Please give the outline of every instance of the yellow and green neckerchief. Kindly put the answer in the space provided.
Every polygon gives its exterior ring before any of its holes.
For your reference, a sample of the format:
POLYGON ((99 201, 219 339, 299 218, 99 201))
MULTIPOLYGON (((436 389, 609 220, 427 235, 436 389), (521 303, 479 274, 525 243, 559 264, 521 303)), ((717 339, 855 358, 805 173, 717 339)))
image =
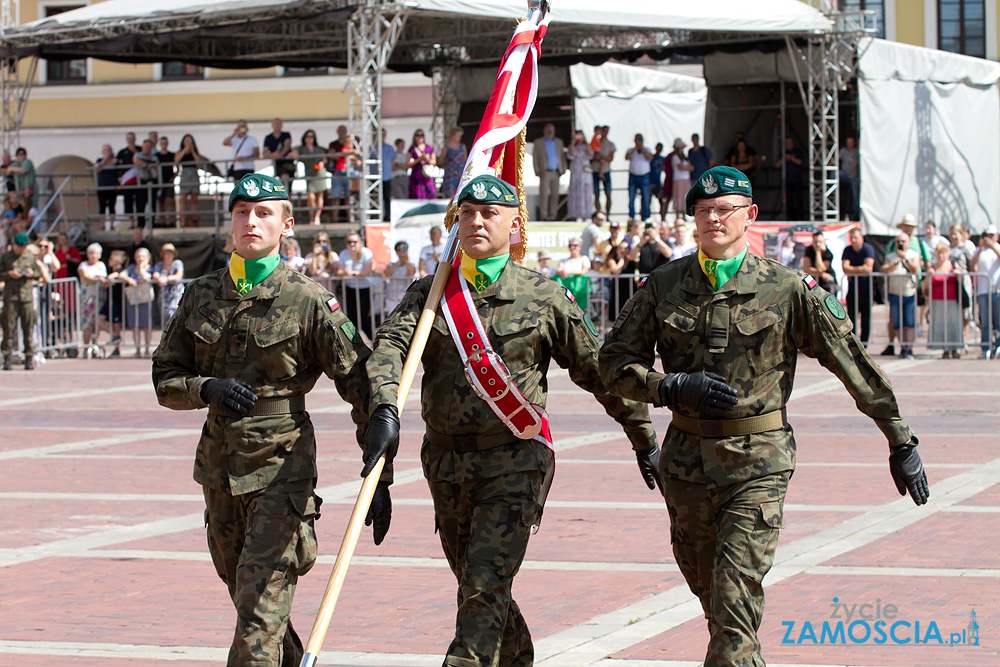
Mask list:
POLYGON ((277 254, 255 260, 245 259, 234 252, 231 256, 229 271, 238 292, 242 295, 246 295, 255 286, 259 284, 271 274, 281 261, 281 257, 277 254))
POLYGON ((509 258, 509 253, 498 256, 476 260, 463 253, 460 267, 462 274, 474 289, 481 292, 492 284, 499 277, 509 258))
POLYGON ((717 291, 729 281, 738 271, 749 248, 745 247, 737 256, 724 260, 715 260, 707 257, 700 248, 698 254, 699 264, 714 290, 717 291))

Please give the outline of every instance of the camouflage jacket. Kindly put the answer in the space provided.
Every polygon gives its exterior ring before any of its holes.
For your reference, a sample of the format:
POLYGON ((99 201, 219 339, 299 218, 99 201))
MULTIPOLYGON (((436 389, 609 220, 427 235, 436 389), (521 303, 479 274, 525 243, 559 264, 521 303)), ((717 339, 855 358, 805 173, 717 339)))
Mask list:
MULTIPOLYGON (((609 415, 622 425, 634 449, 644 451, 655 445, 656 437, 645 405, 620 399, 608 393, 600 378, 597 365, 599 339, 593 325, 563 287, 529 269, 509 263, 495 282, 481 293, 471 292, 491 344, 508 368, 513 381, 530 402, 544 407, 546 403, 546 373, 551 359, 569 371, 572 381, 595 396, 609 415)), ((475 393, 466 377, 463 364, 442 316, 437 313, 423 355, 422 416, 428 427, 447 436, 511 434, 484 400, 475 393)), ((433 279, 430 275, 414 283, 395 310, 378 331, 372 355, 367 366, 371 383, 372 409, 381 404, 396 404, 398 383, 405 357, 433 279)))
MULTIPOLYGON (((174 316, 169 320, 153 358, 153 382, 160 405, 177 410, 206 408, 201 396, 202 385, 214 378, 233 378, 245 381, 259 398, 296 396, 310 392, 322 372, 332 378, 340 395, 354 406, 351 415, 358 428, 358 439, 367 420, 368 384, 363 367, 371 353, 332 295, 318 284, 280 264, 270 276, 244 296, 239 295, 226 268, 205 275, 189 284, 174 316)), ((314 430, 307 412, 271 416, 253 416, 239 419, 209 414, 196 453, 194 479, 202 485, 240 495, 277 483, 316 478, 314 430)))
MULTIPOLYGON (((665 372, 692 372, 701 370, 719 373, 739 392, 738 405, 724 418, 733 419, 759 415, 784 408, 791 392, 798 351, 816 358, 842 381, 862 412, 872 418, 892 446, 903 443, 913 434, 900 415, 889 380, 852 333, 853 325, 838 302, 803 273, 748 253, 737 274, 718 292, 713 291, 694 254, 657 269, 626 304, 600 352, 601 373, 609 389, 620 396, 660 405, 658 386, 664 375, 653 368, 658 353, 665 372)), ((795 446, 790 426, 783 429, 754 435, 720 438, 702 438, 671 427, 665 437, 660 469, 670 476, 689 481, 724 485, 794 468, 795 446)), ((682 415, 701 417, 687 409, 678 409, 682 415)))
POLYGON ((10 250, 0 254, 0 282, 4 282, 4 302, 32 302, 32 282, 41 276, 36 256, 26 250, 19 256, 10 250), (12 278, 7 274, 14 269, 22 271, 29 269, 33 270, 33 277, 12 278))

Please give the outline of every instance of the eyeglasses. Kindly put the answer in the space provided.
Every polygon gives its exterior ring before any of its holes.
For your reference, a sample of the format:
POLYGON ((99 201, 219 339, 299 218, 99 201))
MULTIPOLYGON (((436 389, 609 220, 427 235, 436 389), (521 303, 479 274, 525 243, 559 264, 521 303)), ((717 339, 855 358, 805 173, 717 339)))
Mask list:
POLYGON ((418 133, 413 136, 417 137, 424 137, 424 134, 422 133, 418 133))
POLYGON ((694 207, 694 215, 698 218, 708 218, 714 210, 718 218, 723 219, 734 213, 736 209, 748 208, 751 204, 737 205, 733 205, 725 204, 717 206, 698 206, 694 207))
POLYGON ((567 245, 571 248, 574 247, 581 247, 581 244, 577 244, 572 243, 567 245))
POLYGON ((359 240, 347 240, 346 242, 348 245, 357 244, 359 243, 359 240))

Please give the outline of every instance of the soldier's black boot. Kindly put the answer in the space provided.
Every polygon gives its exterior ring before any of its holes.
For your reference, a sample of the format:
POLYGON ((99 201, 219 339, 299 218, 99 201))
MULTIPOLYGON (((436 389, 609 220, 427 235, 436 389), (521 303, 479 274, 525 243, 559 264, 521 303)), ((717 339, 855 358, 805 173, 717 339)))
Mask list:
POLYGON ((26 357, 24 366, 26 370, 31 371, 29 370, 34 370, 35 366, 33 355, 28 357, 26 357))
POLYGON ((4 361, 3 368, 6 372, 8 370, 12 370, 13 366, 13 361, 12 356, 8 355, 4 357, 4 361))

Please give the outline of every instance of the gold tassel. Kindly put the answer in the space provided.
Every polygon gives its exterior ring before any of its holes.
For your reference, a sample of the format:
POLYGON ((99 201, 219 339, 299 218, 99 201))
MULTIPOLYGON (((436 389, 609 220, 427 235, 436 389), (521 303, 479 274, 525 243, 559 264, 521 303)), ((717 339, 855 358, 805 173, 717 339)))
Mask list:
POLYGON ((525 196, 523 172, 525 155, 526 133, 526 127, 524 127, 518 136, 516 144, 516 187, 519 204, 519 214, 521 218, 521 242, 511 246, 510 253, 511 259, 516 262, 522 261, 526 253, 527 245, 527 236, 526 223, 528 219, 528 213, 525 196))
MULTIPOLYGON (((517 138, 516 147, 516 189, 519 203, 518 214, 521 218, 521 243, 511 246, 510 255, 513 261, 522 261, 526 253, 527 245, 527 238, 526 223, 528 215, 525 197, 523 174, 526 142, 526 127, 521 130, 517 138)), ((449 232, 457 220, 460 205, 451 201, 446 211, 444 218, 444 227, 449 232)), ((504 148, 497 163, 501 165, 505 162, 504 148)), ((461 253, 460 245, 457 252, 461 253)))

